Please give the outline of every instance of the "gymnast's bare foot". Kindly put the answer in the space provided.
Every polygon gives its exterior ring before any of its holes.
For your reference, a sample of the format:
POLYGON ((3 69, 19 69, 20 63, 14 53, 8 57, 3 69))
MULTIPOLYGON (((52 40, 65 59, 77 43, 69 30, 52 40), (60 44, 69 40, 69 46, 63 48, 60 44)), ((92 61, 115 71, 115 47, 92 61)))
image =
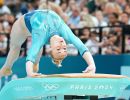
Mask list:
POLYGON ((12 70, 9 68, 4 67, 0 70, 0 74, 1 78, 3 76, 8 76, 12 74, 12 70))

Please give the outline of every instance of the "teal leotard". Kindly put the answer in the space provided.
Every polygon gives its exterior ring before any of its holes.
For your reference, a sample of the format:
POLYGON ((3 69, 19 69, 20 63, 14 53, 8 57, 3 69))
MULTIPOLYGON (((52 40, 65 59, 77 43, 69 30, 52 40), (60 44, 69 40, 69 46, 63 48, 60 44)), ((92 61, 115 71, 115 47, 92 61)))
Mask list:
POLYGON ((27 60, 34 62, 36 61, 36 57, 38 54, 40 50, 43 46, 44 45, 49 43, 50 38, 54 35, 58 35, 64 38, 66 42, 74 45, 79 51, 82 56, 84 53, 84 52, 88 51, 87 47, 83 44, 79 38, 75 36, 71 30, 59 16, 54 12, 50 10, 35 10, 35 11, 25 14, 24 18, 26 26, 32 35, 32 43, 31 47, 28 52, 27 55, 26 61, 27 60))

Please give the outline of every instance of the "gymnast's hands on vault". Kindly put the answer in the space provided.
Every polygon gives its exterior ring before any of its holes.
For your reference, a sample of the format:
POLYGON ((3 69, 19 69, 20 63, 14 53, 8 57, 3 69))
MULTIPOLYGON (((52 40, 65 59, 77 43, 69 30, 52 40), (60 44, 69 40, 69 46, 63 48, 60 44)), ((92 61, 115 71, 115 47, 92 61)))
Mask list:
POLYGON ((91 56, 90 52, 85 52, 83 55, 83 57, 87 63, 88 65, 88 67, 83 71, 81 72, 85 73, 89 73, 94 74, 96 71, 96 69, 94 61, 92 55, 91 56))
MULTIPOLYGON (((96 70, 95 64, 92 56, 88 50, 87 53, 86 51, 83 55, 83 59, 84 58, 88 65, 88 67, 83 71, 81 72, 86 73, 94 74, 96 70)), ((26 63, 26 67, 27 75, 30 77, 39 77, 43 75, 40 73, 36 73, 33 71, 33 67, 30 67, 34 65, 33 64, 31 61, 29 61, 26 63)))

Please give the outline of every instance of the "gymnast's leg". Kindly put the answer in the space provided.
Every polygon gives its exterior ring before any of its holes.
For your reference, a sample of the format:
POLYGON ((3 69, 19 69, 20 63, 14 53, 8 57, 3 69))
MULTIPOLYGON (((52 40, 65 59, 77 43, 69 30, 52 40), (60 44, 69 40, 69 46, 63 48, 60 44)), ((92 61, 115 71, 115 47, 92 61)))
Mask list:
POLYGON ((11 31, 10 40, 11 38, 10 43, 10 51, 9 52, 5 63, 0 71, 0 76, 4 76, 9 75, 12 73, 11 69, 13 65, 13 64, 17 59, 19 56, 20 51, 21 47, 21 46, 26 39, 27 38, 27 34, 22 32, 24 32, 24 28, 23 30, 20 19, 18 19, 14 24, 11 31))
POLYGON ((43 48, 41 48, 41 49, 38 55, 37 54, 36 62, 35 62, 33 67, 33 71, 37 73, 39 70, 39 64, 41 56, 42 56, 43 48))

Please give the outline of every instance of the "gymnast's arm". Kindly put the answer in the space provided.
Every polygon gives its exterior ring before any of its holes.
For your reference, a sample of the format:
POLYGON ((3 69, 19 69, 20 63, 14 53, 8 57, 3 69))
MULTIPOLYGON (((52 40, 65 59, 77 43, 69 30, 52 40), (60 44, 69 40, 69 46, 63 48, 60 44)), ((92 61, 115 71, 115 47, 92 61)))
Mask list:
POLYGON ((44 33, 40 30, 33 30, 32 35, 32 44, 30 49, 29 50, 27 54, 26 63, 26 71, 28 76, 36 76, 40 74, 34 73, 33 72, 33 68, 34 64, 36 61, 37 56, 41 49, 45 43, 44 39, 45 41, 44 36, 43 36, 38 33, 42 32, 42 34, 44 33))
POLYGON ((75 36, 69 27, 62 21, 61 20, 61 24, 59 30, 63 38, 70 43, 74 44, 77 49, 78 49, 80 53, 87 63, 88 64, 88 68, 84 71, 82 72, 91 72, 95 73, 96 67, 95 69, 95 64, 93 58, 88 49, 82 42, 79 38, 75 36))
POLYGON ((40 51, 40 50, 46 42, 47 41, 46 36, 47 29, 46 29, 42 20, 42 18, 40 14, 37 14, 33 16, 34 18, 29 22, 31 22, 32 30, 32 34, 31 32, 32 36, 32 43, 31 47, 28 52, 27 54, 26 63, 26 71, 28 76, 35 76, 39 75, 38 73, 34 73, 33 70, 33 66, 36 61, 37 56, 40 51))

